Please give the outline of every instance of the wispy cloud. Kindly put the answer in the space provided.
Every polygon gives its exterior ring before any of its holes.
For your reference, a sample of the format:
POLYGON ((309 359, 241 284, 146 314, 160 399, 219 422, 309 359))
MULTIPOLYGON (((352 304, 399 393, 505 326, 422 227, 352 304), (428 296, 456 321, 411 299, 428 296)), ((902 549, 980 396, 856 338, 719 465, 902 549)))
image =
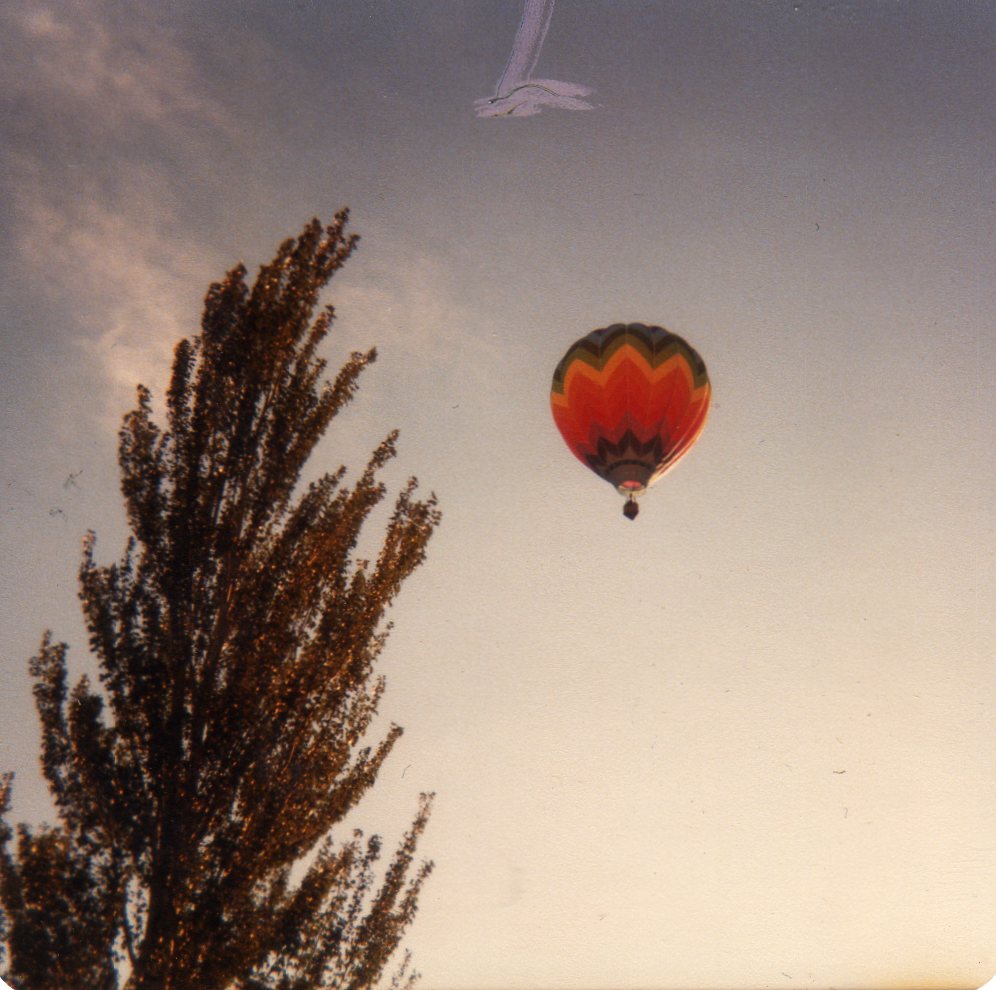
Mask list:
POLYGON ((232 125, 221 104, 206 95, 204 81, 193 58, 176 39, 154 4, 142 1, 113 6, 100 0, 54 6, 29 0, 0 13, 3 35, 4 85, 8 96, 26 102, 31 115, 51 122, 54 118, 98 137, 118 138, 152 125, 176 132, 196 120, 224 130, 232 125))
POLYGON ((10 211, 11 261, 23 283, 41 302, 71 299, 75 325, 70 328, 80 348, 94 360, 99 389, 105 393, 106 414, 116 420, 136 381, 161 381, 173 343, 189 326, 190 306, 204 286, 191 297, 191 285, 203 283, 203 271, 218 269, 210 248, 191 238, 179 210, 185 168, 176 159, 210 155, 212 148, 232 142, 237 129, 222 104, 213 98, 194 60, 146 3, 112 7, 99 1, 82 4, 23 3, 0 14, 0 75, 6 132, 0 156, 3 192, 10 211))
POLYGON ((167 191, 157 174, 138 168, 125 175, 111 203, 99 195, 75 197, 70 204, 53 195, 42 177, 32 184, 24 167, 18 196, 20 258, 27 271, 54 276, 48 286, 49 293, 71 298, 77 315, 76 344, 93 359, 111 390, 106 399, 116 421, 125 393, 129 396, 138 382, 155 385, 162 381, 176 339, 190 332, 190 315, 204 289, 194 289, 217 264, 207 247, 162 235, 175 219, 169 216, 167 191))
MULTIPOLYGON (((0 95, 9 132, 0 149, 0 188, 12 214, 9 229, 18 275, 29 293, 63 313, 71 300, 73 324, 66 328, 90 366, 103 424, 117 423, 139 380, 161 393, 175 341, 194 332, 206 286, 240 259, 229 254, 232 232, 250 230, 262 255, 244 257, 252 275, 279 239, 293 233, 307 217, 288 217, 288 227, 260 237, 240 189, 232 188, 225 175, 243 167, 251 143, 265 140, 266 120, 247 121, 220 96, 215 71, 194 57, 181 31, 149 0, 114 6, 101 0, 55 5, 29 1, 0 13, 0 95), (218 218, 230 217, 224 232, 192 214, 191 187, 201 198, 214 197, 218 218)), ((341 314, 337 338, 349 347, 379 346, 383 363, 409 371, 429 369, 437 382, 470 356, 482 382, 492 382, 500 353, 493 331, 476 321, 444 251, 404 243, 391 233, 365 230, 364 243, 328 296, 341 314)), ((249 43, 265 48, 265 40, 249 37, 249 43)))
POLYGON ((403 245, 385 239, 367 251, 365 242, 331 293, 342 331, 360 347, 365 339, 403 357, 404 362, 430 365, 440 377, 457 364, 465 371, 468 365, 485 373, 501 355, 495 335, 481 323, 481 314, 467 301, 446 256, 423 248, 417 252, 405 251, 403 245))

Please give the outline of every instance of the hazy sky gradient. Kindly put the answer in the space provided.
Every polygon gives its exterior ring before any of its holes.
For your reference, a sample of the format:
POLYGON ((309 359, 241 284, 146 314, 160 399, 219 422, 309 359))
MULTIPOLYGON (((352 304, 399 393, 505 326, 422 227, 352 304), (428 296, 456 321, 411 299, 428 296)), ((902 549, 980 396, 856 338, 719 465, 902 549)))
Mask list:
POLYGON ((393 425, 403 430, 392 485, 413 472, 440 497, 445 521, 395 611, 382 713, 407 731, 356 823, 399 838, 423 789, 439 794, 424 850, 438 862, 409 938, 427 988, 978 986, 996 971, 996 804, 994 632, 994 181, 996 4, 951 2, 557 3, 536 74, 590 85, 594 111, 479 120, 472 106, 499 78, 520 18, 519 2, 22 2, 0 11, 0 226, 4 235, 0 551, 0 763, 17 770, 16 813, 29 821, 51 815, 36 766, 38 733, 25 665, 46 627, 68 641, 77 672, 89 665, 75 591, 81 537, 95 528, 101 561, 118 557, 124 536, 115 462, 115 432, 139 379, 162 393, 175 339, 196 330, 205 288, 241 258, 253 270, 306 221, 348 204, 363 242, 328 294, 341 315, 326 351, 333 366, 355 348, 380 349, 357 400, 336 423, 311 468, 354 467, 393 425), (657 322, 686 337, 707 361, 715 393, 710 421, 696 449, 646 497, 635 524, 621 518, 619 497, 569 455, 548 415, 549 376, 566 347, 586 331, 618 321, 657 322))

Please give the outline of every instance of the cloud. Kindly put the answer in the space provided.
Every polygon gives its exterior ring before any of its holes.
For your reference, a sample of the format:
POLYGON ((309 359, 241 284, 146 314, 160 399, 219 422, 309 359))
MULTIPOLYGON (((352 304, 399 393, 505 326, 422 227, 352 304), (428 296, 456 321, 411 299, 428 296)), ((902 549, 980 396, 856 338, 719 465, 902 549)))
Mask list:
POLYGON ((0 152, 2 193, 9 211, 10 266, 16 271, 20 289, 56 312, 72 312, 68 333, 96 365, 95 392, 106 405, 98 414, 116 423, 138 380, 157 387, 163 382, 174 342, 186 332, 206 286, 205 271, 216 277, 225 267, 206 243, 191 235, 190 217, 184 217, 184 186, 193 163, 206 163, 237 141, 237 128, 222 104, 211 96, 207 78, 152 6, 140 2, 122 6, 95 1, 54 6, 28 1, 0 13, 0 87, 6 131, 0 152))
MULTIPOLYGON (((139 380, 162 394, 175 341, 196 331, 204 291, 240 258, 230 252, 246 250, 250 274, 305 217, 294 217, 292 227, 260 235, 246 191, 260 181, 247 174, 241 187, 231 182, 267 135, 269 117, 249 120, 222 96, 224 70, 195 57, 180 22, 147 0, 121 5, 95 0, 54 5, 30 0, 0 13, 0 99, 10 132, 0 146, 0 191, 11 214, 9 229, 20 291, 49 306, 45 321, 70 313, 66 330, 88 363, 102 425, 117 424, 139 380), (198 204, 209 202, 212 216, 197 215, 198 204)), ((457 283, 445 248, 362 227, 362 248, 327 293, 341 317, 329 349, 380 347, 382 368, 451 381, 459 375, 467 385, 493 387, 501 357, 497 327, 486 326, 475 312, 467 287, 457 283)), ((267 42, 249 34, 238 45, 259 55, 267 42)), ((231 44, 232 39, 214 40, 207 45, 231 44)))
POLYGON ((204 273, 217 268, 217 260, 206 247, 161 234, 175 222, 164 205, 168 192, 155 174, 138 168, 125 176, 112 204, 97 196, 79 196, 70 204, 57 202, 41 177, 33 187, 22 175, 19 203, 21 222, 18 239, 21 261, 30 271, 55 273, 49 292, 71 299, 77 320, 75 344, 94 360, 103 376, 112 417, 117 421, 123 399, 129 400, 138 381, 156 387, 163 382, 175 342, 191 330, 190 320, 206 287, 204 273))
POLYGON ((113 6, 100 0, 58 6, 28 0, 0 14, 4 38, 1 49, 5 66, 4 84, 8 100, 15 98, 35 117, 87 131, 95 137, 119 137, 152 125, 174 130, 196 120, 227 131, 231 124, 221 104, 210 97, 194 59, 176 39, 154 4, 140 2, 113 6))
POLYGON ((361 346, 364 339, 402 355, 407 363, 424 363, 444 370, 458 363, 456 359, 459 349, 461 366, 470 358, 473 366, 491 363, 501 355, 494 333, 485 325, 457 282, 451 265, 444 253, 420 245, 416 250, 385 234, 370 236, 370 252, 365 239, 340 279, 333 283, 330 298, 335 305, 340 327, 361 346))

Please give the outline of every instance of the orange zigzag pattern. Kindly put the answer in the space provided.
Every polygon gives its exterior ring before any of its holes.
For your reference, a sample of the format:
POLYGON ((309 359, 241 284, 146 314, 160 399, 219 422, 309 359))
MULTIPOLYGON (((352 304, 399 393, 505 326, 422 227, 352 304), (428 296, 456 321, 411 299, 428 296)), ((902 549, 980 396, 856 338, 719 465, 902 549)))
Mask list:
POLYGON ((651 483, 658 478, 688 450, 700 434, 705 424, 711 389, 706 378, 696 389, 694 372, 684 353, 672 351, 656 368, 648 362, 645 351, 624 340, 613 348, 600 368, 591 362, 594 356, 590 349, 568 358, 562 379, 562 392, 555 387, 551 395, 551 406, 555 422, 572 452, 581 462, 603 475, 597 464, 599 440, 618 446, 628 434, 643 446, 659 439, 663 457, 654 467, 651 483))

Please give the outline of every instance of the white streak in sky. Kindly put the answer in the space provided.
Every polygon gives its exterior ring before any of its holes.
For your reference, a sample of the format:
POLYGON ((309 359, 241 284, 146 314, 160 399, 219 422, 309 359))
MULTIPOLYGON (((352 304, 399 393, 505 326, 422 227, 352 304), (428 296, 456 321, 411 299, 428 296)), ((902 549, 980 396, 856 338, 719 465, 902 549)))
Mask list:
POLYGON ((529 116, 540 112, 544 107, 577 110, 593 109, 593 105, 582 99, 593 91, 588 87, 568 82, 532 78, 551 19, 555 0, 525 0, 522 17, 513 44, 513 48, 493 97, 475 100, 476 114, 481 117, 512 116, 529 116))

